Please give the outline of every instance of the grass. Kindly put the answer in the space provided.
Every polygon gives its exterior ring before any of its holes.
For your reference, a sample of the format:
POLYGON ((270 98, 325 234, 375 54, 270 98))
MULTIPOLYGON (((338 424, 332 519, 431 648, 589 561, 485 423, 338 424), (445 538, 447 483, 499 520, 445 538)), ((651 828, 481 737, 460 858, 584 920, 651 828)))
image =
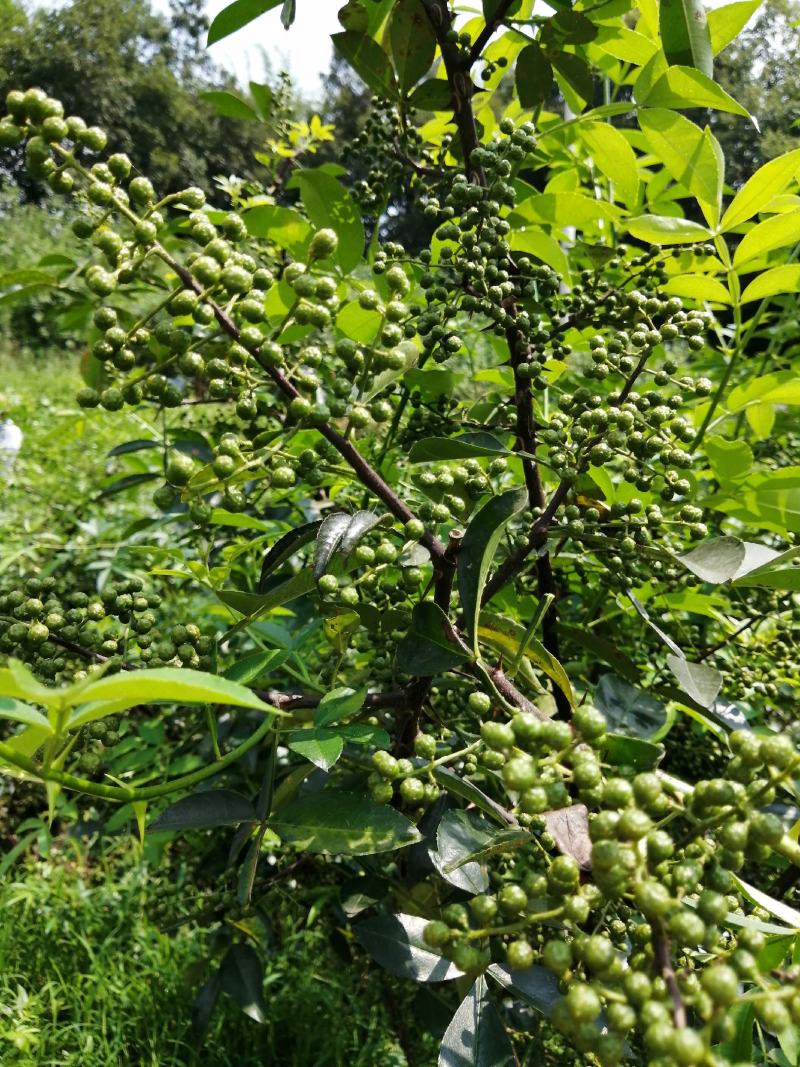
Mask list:
MULTIPOLYGON (((254 1067, 272 1063, 288 1067, 402 1067, 408 1062, 392 1033, 384 984, 365 965, 360 979, 341 966, 323 926, 286 923, 266 954, 265 995, 270 1015, 262 1026, 245 1016, 224 996, 220 1001, 204 1046, 199 1050, 191 1029, 191 1009, 214 938, 213 933, 187 924, 168 936, 154 919, 164 875, 129 854, 92 870, 55 849, 51 859, 26 862, 0 884, 0 1062, 6 1067, 254 1067)), ((436 1062, 433 1047, 414 1060, 420 1067, 436 1062)))

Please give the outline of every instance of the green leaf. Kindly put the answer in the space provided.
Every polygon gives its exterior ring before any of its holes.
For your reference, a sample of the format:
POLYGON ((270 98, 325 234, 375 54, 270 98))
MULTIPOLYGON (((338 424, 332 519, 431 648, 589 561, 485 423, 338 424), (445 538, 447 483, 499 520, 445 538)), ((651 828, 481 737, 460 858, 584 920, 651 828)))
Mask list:
POLYGON ((516 821, 512 815, 469 780, 463 778, 445 766, 434 769, 433 774, 437 783, 450 794, 465 800, 494 819, 502 826, 514 825, 516 821))
POLYGON ((660 0, 659 9, 660 32, 664 53, 670 65, 682 65, 698 69, 710 78, 713 76, 713 59, 710 35, 705 8, 701 0, 660 0))
POLYGON ((710 231, 698 223, 688 219, 655 215, 643 215, 630 219, 626 228, 636 239, 659 245, 703 242, 711 237, 710 231))
POLYGON ((458 586, 467 632, 472 637, 474 649, 477 655, 477 633, 482 593, 506 524, 527 506, 528 501, 526 489, 512 489, 490 499, 475 515, 468 524, 459 552, 457 563, 458 586))
POLYGON ((553 70, 551 64, 538 44, 533 43, 526 46, 519 54, 515 70, 516 87, 520 105, 526 109, 537 109, 546 102, 550 94, 553 81, 553 70))
POLYGON ((316 588, 316 580, 310 570, 300 572, 263 595, 234 589, 215 590, 216 595, 220 601, 245 616, 261 615, 308 593, 316 588))
POLYGON ((496 457, 510 454, 510 450, 491 434, 481 431, 463 434, 453 438, 436 437, 424 439, 415 443, 410 450, 408 457, 410 463, 431 462, 489 456, 496 457))
POLYGON ((238 660, 224 671, 224 677, 229 680, 248 687, 270 668, 277 668, 285 662, 289 655, 285 651, 278 649, 255 652, 238 660))
POLYGON ((452 111, 452 92, 449 84, 446 80, 438 78, 429 78, 416 87, 409 97, 409 105, 420 110, 435 111, 452 111))
POLYGON ((668 280, 662 288, 665 293, 696 301, 701 304, 708 302, 715 302, 727 305, 732 304, 730 292, 724 283, 708 274, 696 274, 675 275, 668 280))
POLYGON ((577 110, 581 110, 592 100, 594 93, 594 80, 591 69, 586 61, 582 57, 570 52, 560 52, 549 55, 552 65, 563 91, 565 83, 577 96, 579 105, 577 110))
POLYGON ((765 219, 753 227, 744 237, 735 251, 733 262, 737 268, 756 258, 767 254, 775 249, 800 241, 800 208, 765 219))
POLYGON ((488 872, 485 864, 467 858, 487 847, 497 832, 494 826, 478 815, 460 810, 446 812, 437 829, 436 848, 430 850, 430 859, 441 876, 452 885, 473 895, 486 892, 489 886, 488 872))
POLYGON ((462 973, 455 964, 431 950, 423 941, 423 932, 428 920, 416 915, 397 914, 375 916, 356 925, 353 930, 356 939, 377 963, 394 975, 423 983, 448 981, 459 977, 462 973))
POLYGON ((743 542, 737 538, 725 535, 704 542, 690 552, 676 557, 679 562, 703 581, 715 584, 721 584, 733 578, 741 567, 745 559, 746 550, 743 542))
POLYGON ((344 512, 335 512, 328 515, 320 524, 316 539, 313 566, 314 577, 318 579, 324 574, 330 560, 341 542, 350 523, 350 515, 344 512))
POLYGON ((211 45, 240 29, 264 13, 277 6, 282 0, 235 0, 235 2, 222 9, 212 22, 208 32, 207 44, 211 45))
POLYGON ((259 121, 259 117, 252 107, 233 93, 223 90, 210 90, 200 93, 200 98, 210 104, 218 114, 226 117, 249 121, 259 121))
POLYGON ((420 840, 421 836, 415 825, 394 809, 374 802, 359 794, 327 790, 301 797, 286 804, 270 820, 270 826, 284 842, 304 851, 337 855, 366 855, 399 849, 420 840))
POLYGON ((120 673, 89 684, 81 694, 81 705, 75 709, 69 722, 70 729, 137 705, 166 702, 183 704, 206 703, 252 708, 273 713, 277 711, 243 686, 221 677, 185 668, 155 668, 120 673))
POLYGON ((710 35, 712 51, 715 56, 736 38, 755 12, 762 4, 763 0, 736 0, 738 1, 719 7, 710 8, 707 12, 707 18, 710 35))
POLYGON ((554 974, 543 967, 536 965, 523 971, 511 971, 505 964, 493 963, 486 972, 507 991, 545 1016, 549 1016, 562 995, 558 986, 558 981, 554 974))
POLYGON ((401 90, 406 94, 432 66, 436 50, 436 38, 432 24, 426 13, 422 0, 396 0, 389 22, 389 41, 392 58, 401 90))
POLYGON ((49 736, 55 732, 45 715, 36 708, 10 697, 0 696, 0 719, 5 719, 25 724, 25 725, 38 727, 45 730, 49 736))
POLYGON ((347 742, 355 744, 366 744, 373 745, 379 748, 389 748, 391 741, 389 734, 382 727, 372 726, 367 723, 354 723, 337 726, 337 730, 343 739, 347 742))
POLYGON ((240 823, 254 821, 256 817, 255 811, 250 801, 239 793, 225 789, 199 792, 183 798, 168 807, 154 820, 148 825, 148 832, 193 830, 235 825, 240 823))
POLYGON ((724 171, 724 160, 718 143, 709 130, 703 130, 684 116, 674 111, 656 108, 648 108, 639 110, 638 121, 652 151, 664 165, 674 180, 682 184, 702 205, 711 208, 705 216, 710 225, 716 225, 719 217, 724 171))
POLYGON ((383 516, 375 512, 362 510, 354 513, 351 517, 340 544, 342 554, 346 559, 357 545, 360 540, 383 521, 383 516))
POLYGON ((0 695, 17 699, 22 698, 47 707, 59 702, 64 691, 48 687, 39 682, 28 668, 19 660, 11 659, 6 667, 0 669, 0 695))
POLYGON ((304 258, 312 230, 308 222, 299 212, 292 208, 268 204, 251 208, 242 214, 248 231, 252 236, 268 239, 280 247, 285 248, 295 257, 304 258))
POLYGON ((512 250, 526 253, 535 257, 551 267, 566 279, 570 278, 570 267, 569 260, 559 242, 552 237, 539 227, 515 227, 508 236, 509 242, 512 250))
POLYGON ((261 962, 255 950, 250 945, 237 943, 231 946, 222 961, 219 972, 221 990, 227 994, 245 1014, 259 1023, 265 1023, 268 1016, 268 1010, 264 999, 263 990, 264 977, 261 962))
POLYGON ((311 728, 290 733, 287 743, 287 747, 310 761, 324 771, 328 771, 337 762, 343 751, 343 739, 337 732, 323 728, 311 728))
POLYGON ((443 1037, 438 1060, 438 1067, 510 1067, 517 1062, 510 1040, 498 1011, 491 1002, 485 977, 480 975, 457 1009, 443 1037))
POLYGON ((794 293, 800 291, 800 265, 791 264, 770 269, 758 275, 745 289, 741 297, 741 303, 766 299, 773 296, 788 293, 794 293))
POLYGON ((402 638, 397 647, 396 665, 399 670, 417 676, 432 676, 445 672, 465 663, 470 659, 469 651, 458 639, 445 613, 432 601, 425 600, 416 605, 412 613, 411 627, 408 634, 402 638))
POLYGON ((398 95, 397 83, 389 59, 379 44, 367 35, 349 30, 331 35, 331 39, 336 50, 353 68, 370 90, 379 95, 396 99, 398 95))
POLYGON ((670 653, 666 658, 667 665, 681 687, 696 703, 705 708, 711 708, 719 693, 722 682, 722 674, 714 668, 702 663, 693 663, 684 658, 670 653))
POLYGON ((638 738, 612 733, 608 733, 606 737, 606 746, 604 752, 605 759, 614 766, 626 766, 631 767, 638 771, 649 771, 657 767, 664 755, 664 749, 662 745, 638 738))
POLYGON ((351 271, 362 261, 365 245, 365 234, 360 210, 350 195, 336 178, 321 168, 296 170, 286 187, 299 189, 304 206, 312 223, 317 229, 332 228, 338 236, 339 244, 334 257, 346 274, 351 271))
POLYGON ((729 441, 717 435, 712 435, 705 438, 703 446, 715 473, 720 481, 728 481, 745 477, 752 468, 754 459, 752 450, 746 442, 741 440, 729 441))
POLYGON ((586 122, 579 126, 580 135, 589 150, 598 169, 610 180, 625 202, 631 208, 635 207, 639 194, 640 185, 636 157, 628 141, 620 131, 608 123, 586 122))
POLYGON ((695 107, 702 107, 735 114, 751 119, 749 112, 716 83, 700 71, 686 66, 672 66, 657 79, 643 98, 637 95, 638 102, 649 107, 659 107, 685 109, 695 107))
POLYGON ((663 704, 654 698, 647 692, 631 685, 623 679, 613 674, 605 674, 599 679, 594 696, 594 703, 606 718, 609 731, 620 734, 630 734, 643 739, 653 738, 660 734, 667 721, 667 711, 663 704))
POLYGON ((721 223, 721 231, 728 231, 746 221, 765 208, 774 197, 782 193, 800 169, 800 149, 795 149, 769 161, 756 171, 736 195, 723 216, 721 223))
POLYGON ((323 696, 315 711, 314 721, 317 726, 325 726, 351 717, 361 710, 366 699, 367 693, 367 688, 354 689, 347 687, 340 687, 330 691, 323 696))
POLYGON ((718 1054, 724 1063, 739 1064, 746 1064, 752 1059, 753 1051, 754 1002, 736 1002, 728 1009, 726 1014, 734 1022, 733 1031, 734 1035, 730 1040, 718 1045, 714 1046, 714 1052, 718 1054))
POLYGON ((270 574, 302 547, 315 539, 322 523, 321 519, 298 526, 281 537, 266 554, 262 563, 257 589, 260 594, 264 591, 266 581, 270 574))
POLYGON ((800 911, 760 890, 746 882, 734 873, 734 878, 746 896, 756 905, 762 908, 794 930, 800 932, 800 911))

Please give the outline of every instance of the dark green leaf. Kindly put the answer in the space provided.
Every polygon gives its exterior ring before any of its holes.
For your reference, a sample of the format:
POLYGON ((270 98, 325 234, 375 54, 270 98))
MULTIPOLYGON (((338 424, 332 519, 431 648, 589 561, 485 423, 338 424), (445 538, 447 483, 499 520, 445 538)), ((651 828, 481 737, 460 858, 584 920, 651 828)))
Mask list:
POLYGON ((522 107, 528 109, 537 109, 546 103, 551 91, 553 80, 553 72, 551 63, 537 44, 533 43, 527 46, 521 51, 517 60, 515 73, 517 93, 522 107))
POLYGON ((615 644, 584 628, 575 627, 560 623, 558 628, 559 634, 590 652, 604 663, 614 668, 617 673, 628 681, 635 683, 640 680, 640 673, 634 662, 623 652, 618 649, 615 644))
POLYGON ((585 103, 591 102, 594 94, 594 82, 591 69, 585 60, 573 53, 562 52, 551 55, 552 66, 560 77, 570 86, 581 100, 585 103))
POLYGON ((248 686, 255 681, 265 672, 271 668, 276 668, 284 663, 288 657, 288 653, 278 649, 256 652, 244 657, 226 669, 224 677, 241 685, 248 686))
POLYGON ((458 555, 458 587, 467 630, 476 646, 481 597, 505 524, 528 505, 527 491, 521 488, 509 490, 489 500, 469 522, 458 555))
POLYGON ((348 30, 340 33, 333 34, 331 39, 335 48, 352 67, 369 89, 380 96, 397 97, 397 86, 389 59, 380 46, 369 36, 348 30))
POLYGON ((668 667, 684 691, 694 700, 704 708, 710 708, 714 703, 719 693, 722 682, 722 674, 714 668, 702 663, 693 663, 684 658, 675 655, 669 654, 666 659, 668 667))
POLYGON ((488 875, 485 864, 467 858, 486 847, 492 840, 496 833, 495 827, 478 815, 460 810, 446 812, 439 825, 436 837, 436 848, 430 850, 430 858, 438 872, 447 882, 473 895, 486 892, 489 885, 488 875))
POLYGON ((489 456, 496 457, 510 454, 510 450, 491 434, 483 432, 466 433, 453 438, 436 437, 424 439, 415 443, 409 453, 409 461, 415 463, 489 456))
POLYGON ((260 959, 252 947, 245 944, 233 944, 220 964, 220 979, 222 991, 229 995, 242 1011, 257 1022, 264 1023, 267 1018, 267 1008, 263 994, 263 971, 260 959))
POLYGON ((449 84, 446 80, 437 78, 429 78, 414 89, 409 98, 409 104, 413 107, 421 110, 434 111, 445 111, 452 110, 452 92, 449 84))
POLYGON ((351 516, 346 530, 342 538, 340 548, 344 557, 348 556, 364 536, 382 521, 382 516, 372 511, 358 511, 351 516))
POLYGON ((423 932, 428 920, 421 917, 403 914, 393 916, 383 915, 368 919, 352 928, 356 938, 373 959, 392 974, 419 982, 435 982, 448 981, 458 977, 462 974, 455 964, 432 951, 423 941, 423 932))
POLYGON ((302 571, 264 594, 259 594, 233 589, 224 589, 215 591, 219 600, 244 616, 252 616, 263 614, 310 592, 316 588, 316 581, 311 571, 302 571))
POLYGON ((248 209, 243 215, 248 232, 253 236, 267 239, 285 248, 295 256, 305 256, 307 246, 312 230, 307 220, 295 209, 277 205, 267 204, 248 209))
POLYGON ((337 726, 337 731, 346 742, 357 744, 369 744, 381 748, 388 748, 391 743, 390 735, 383 728, 364 723, 354 723, 337 726))
POLYGON ((714 1051, 718 1054, 722 1062, 736 1064, 746 1064, 752 1061, 753 1049, 754 1007, 753 1002, 740 1002, 731 1006, 726 1013, 733 1022, 734 1026, 734 1036, 728 1041, 714 1047, 714 1051))
POLYGON ((599 680, 594 697, 595 706, 605 715, 609 730, 616 733, 631 734, 644 740, 657 735, 667 721, 666 708, 645 691, 635 687, 613 674, 605 674, 599 680))
POLYGON ((271 826, 284 842, 306 851, 339 855, 365 855, 397 849, 418 841, 421 836, 414 824, 392 808, 366 799, 362 795, 327 790, 291 801, 280 809, 269 822, 271 826))
POLYGON ((185 797, 166 808, 148 827, 148 832, 205 829, 236 824, 255 820, 255 812, 249 800, 240 794, 226 789, 220 789, 201 792, 185 797))
POLYGON ((279 539, 266 554, 262 564, 257 591, 262 594, 268 576, 303 546, 315 539, 322 523, 322 519, 313 522, 307 523, 290 531, 279 539))
POLYGON ((315 728, 292 732, 287 741, 288 748, 307 759, 321 769, 327 771, 337 762, 343 751, 343 741, 338 732, 323 728, 315 728))
POLYGON ((97 495, 97 500, 106 499, 109 497, 128 490, 157 480, 162 477, 159 473, 151 472, 128 475, 115 480, 100 491, 97 495))
POLYGON ((316 726, 325 726, 353 716, 363 707, 367 693, 366 687, 357 690, 347 687, 339 687, 325 694, 315 710, 314 719, 316 726))
POLYGON ((439 1054, 438 1067, 509 1067, 516 1062, 512 1046, 498 1011, 491 1002, 485 977, 480 976, 457 1009, 444 1036, 439 1054))
POLYGON ((550 1015, 555 1005, 561 998, 557 979, 551 972, 540 966, 535 966, 523 971, 511 971, 506 965, 495 963, 488 968, 488 973, 509 992, 546 1016, 550 1015))
POLYGON ((281 22, 284 27, 284 29, 289 30, 295 19, 296 13, 296 0, 284 0, 281 12, 281 22))
POLYGON ((221 982, 219 973, 216 969, 203 985, 198 993, 192 1006, 192 1030, 195 1040, 201 1043, 208 1030, 221 989, 221 982))
POLYGON ((282 0, 236 0, 221 11, 213 20, 209 28, 207 44, 211 45, 243 27, 264 13, 277 6, 282 0))
POLYGON ((662 745, 632 737, 609 733, 606 737, 605 759, 614 766, 629 766, 638 771, 652 770, 659 764, 664 755, 664 749, 662 745))
POLYGON ((314 578, 319 579, 325 571, 330 560, 340 543, 350 524, 350 515, 344 512, 337 512, 328 515, 321 523, 317 531, 313 565, 314 578))
POLYGON ((660 32, 664 54, 671 65, 682 65, 696 68, 711 79, 713 75, 713 54, 705 7, 701 0, 660 0, 659 9, 660 32))
POLYGON ((436 50, 436 38, 433 27, 421 0, 396 0, 389 22, 389 41, 392 58, 399 83, 402 91, 407 93, 428 70, 433 62, 436 50))
POLYGON ((414 607, 410 631, 398 644, 396 655, 396 665, 399 670, 418 676, 430 676, 445 672, 469 660, 469 652, 456 636, 452 626, 443 611, 433 601, 424 601, 414 607))
POLYGON ((563 44, 585 44, 594 40, 598 33, 598 29, 584 13, 573 10, 561 10, 551 17, 551 25, 563 44))
POLYGON ((162 447, 161 442, 153 439, 136 439, 119 445, 108 451, 107 457, 110 458, 135 452, 147 449, 157 449, 162 447))

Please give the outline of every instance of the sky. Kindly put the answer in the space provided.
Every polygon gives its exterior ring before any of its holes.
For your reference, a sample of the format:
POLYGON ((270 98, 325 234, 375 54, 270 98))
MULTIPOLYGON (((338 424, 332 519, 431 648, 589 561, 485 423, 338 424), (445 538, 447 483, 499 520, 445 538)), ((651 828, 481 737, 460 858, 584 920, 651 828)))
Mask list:
MULTIPOLYGON (((328 70, 332 50, 330 35, 342 29, 338 22, 337 13, 345 0, 298 0, 296 19, 290 30, 286 31, 280 21, 280 5, 260 17, 253 23, 211 47, 209 53, 219 64, 233 71, 244 85, 250 80, 260 80, 263 69, 262 50, 268 55, 276 70, 287 69, 300 89, 308 96, 316 96, 320 87, 318 78, 328 70)), ((231 0, 207 0, 206 9, 211 20, 222 9, 229 4, 231 0)), ((164 11, 169 9, 168 0, 154 0, 154 8, 164 11)))

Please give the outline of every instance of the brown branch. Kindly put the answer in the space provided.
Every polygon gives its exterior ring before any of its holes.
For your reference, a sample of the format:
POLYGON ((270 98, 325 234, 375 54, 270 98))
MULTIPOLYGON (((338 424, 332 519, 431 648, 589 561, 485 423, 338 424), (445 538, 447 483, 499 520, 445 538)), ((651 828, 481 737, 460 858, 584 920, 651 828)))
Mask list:
POLYGON ((499 0, 493 16, 487 22, 473 44, 470 53, 470 65, 474 64, 480 57, 483 50, 502 23, 513 4, 515 0, 499 0))
POLYGON ((672 963, 670 942, 661 925, 653 925, 652 945, 654 952, 654 959, 660 975, 664 980, 671 998, 673 1007, 673 1020, 677 1028, 684 1028, 687 1024, 686 1011, 678 984, 676 974, 672 963))
POLYGON ((448 40, 448 32, 451 28, 453 19, 447 0, 421 0, 436 36, 451 93, 454 110, 453 119, 457 128, 463 156, 465 173, 470 180, 483 184, 483 173, 481 168, 471 162, 472 152, 478 147, 479 141, 471 100, 474 89, 470 74, 473 59, 470 53, 464 53, 455 42, 448 40))
MULTIPOLYGON (((329 441, 355 472, 362 484, 383 502, 395 518, 405 523, 414 518, 414 514, 362 455, 355 446, 327 422, 321 422, 314 428, 329 441)), ((203 292, 202 287, 188 270, 175 261, 169 254, 161 249, 160 256, 178 276, 186 287, 199 294, 203 292)), ((287 398, 292 399, 300 395, 299 390, 277 367, 261 364, 274 383, 287 398)), ((213 301, 208 301, 221 328, 233 339, 240 343, 241 337, 239 329, 228 314, 213 301)), ((428 549, 434 562, 441 560, 446 548, 433 533, 426 531, 419 540, 428 549)), ((257 360, 259 351, 252 351, 257 360)))

